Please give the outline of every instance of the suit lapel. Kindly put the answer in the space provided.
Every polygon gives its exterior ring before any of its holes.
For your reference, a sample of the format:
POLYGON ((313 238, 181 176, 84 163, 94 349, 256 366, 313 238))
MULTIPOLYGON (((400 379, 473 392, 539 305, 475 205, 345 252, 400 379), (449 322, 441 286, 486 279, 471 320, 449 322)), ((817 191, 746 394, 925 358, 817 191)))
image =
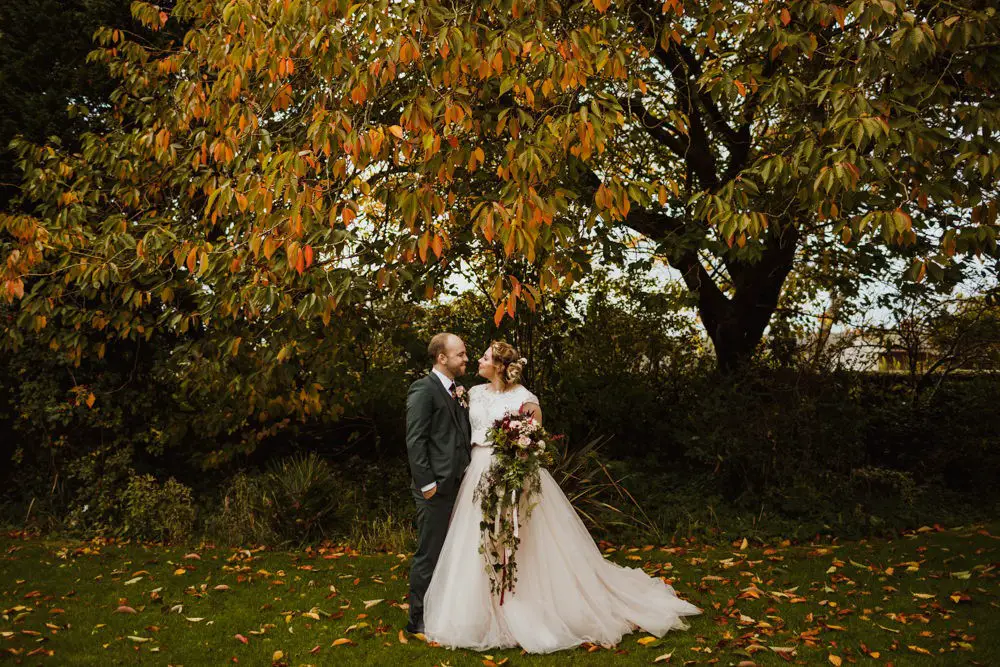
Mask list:
POLYGON ((457 412, 458 407, 455 400, 445 388, 440 380, 434 372, 431 372, 428 376, 428 380, 445 399, 449 407, 449 410, 456 427, 462 429, 457 412))

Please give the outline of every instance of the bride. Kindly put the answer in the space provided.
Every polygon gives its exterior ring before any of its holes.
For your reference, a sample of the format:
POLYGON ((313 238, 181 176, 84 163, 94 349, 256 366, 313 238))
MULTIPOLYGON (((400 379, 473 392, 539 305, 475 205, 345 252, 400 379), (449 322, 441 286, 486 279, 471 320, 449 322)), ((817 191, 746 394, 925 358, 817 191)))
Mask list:
POLYGON ((541 489, 529 518, 519 526, 520 543, 517 550, 517 580, 513 593, 506 593, 503 605, 491 591, 491 582, 479 549, 481 510, 473 495, 481 476, 490 466, 492 454, 485 434, 495 421, 509 411, 528 411, 540 422, 542 416, 538 398, 518 382, 524 363, 511 345, 494 341, 479 361, 479 375, 490 381, 469 390, 473 449, 470 463, 460 487, 446 538, 424 600, 425 637, 444 646, 477 649, 520 647, 531 653, 545 653, 570 648, 586 642, 613 646, 637 627, 657 636, 687 626, 682 617, 701 613, 694 605, 676 597, 672 587, 638 569, 624 568, 604 559, 575 510, 548 471, 540 470, 541 489))

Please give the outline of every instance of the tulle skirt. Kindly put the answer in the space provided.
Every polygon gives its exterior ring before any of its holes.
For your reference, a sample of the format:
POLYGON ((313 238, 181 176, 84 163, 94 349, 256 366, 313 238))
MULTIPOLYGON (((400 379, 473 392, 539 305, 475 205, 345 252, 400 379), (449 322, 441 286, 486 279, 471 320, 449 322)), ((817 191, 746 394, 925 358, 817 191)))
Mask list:
POLYGON ((476 447, 458 493, 447 536, 424 601, 425 636, 443 646, 482 649, 520 647, 531 653, 547 653, 577 646, 585 642, 608 645, 618 644, 624 635, 639 628, 658 637, 670 630, 688 628, 682 617, 701 613, 697 607, 677 597, 672 587, 638 569, 622 567, 605 559, 568 499, 548 471, 541 470, 541 495, 528 520, 521 519, 520 544, 516 554, 517 580, 514 591, 505 593, 503 606, 491 592, 490 582, 479 547, 481 510, 473 495, 481 475, 488 469, 492 458, 490 448, 476 447))

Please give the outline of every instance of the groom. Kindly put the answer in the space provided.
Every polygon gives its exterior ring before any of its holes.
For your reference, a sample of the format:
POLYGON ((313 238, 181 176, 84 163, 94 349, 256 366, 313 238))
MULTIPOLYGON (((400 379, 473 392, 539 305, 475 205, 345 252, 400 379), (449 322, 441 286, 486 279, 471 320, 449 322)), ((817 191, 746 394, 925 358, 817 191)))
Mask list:
POLYGON ((424 597, 444 542, 457 491, 471 455, 471 429, 468 414, 459 401, 455 378, 464 374, 468 359, 464 342, 454 334, 440 333, 433 337, 427 349, 434 368, 429 374, 412 384, 408 393, 406 408, 406 441, 412 480, 411 490, 416 504, 418 543, 411 565, 410 580, 408 633, 424 632, 423 609, 424 597))

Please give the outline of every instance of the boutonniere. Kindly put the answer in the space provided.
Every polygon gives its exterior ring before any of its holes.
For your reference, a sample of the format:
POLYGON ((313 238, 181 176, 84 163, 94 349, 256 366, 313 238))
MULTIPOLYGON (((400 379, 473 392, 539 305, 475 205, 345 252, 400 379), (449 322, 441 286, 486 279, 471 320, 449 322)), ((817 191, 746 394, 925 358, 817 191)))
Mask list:
POLYGON ((469 405, 468 394, 464 386, 458 385, 455 390, 455 398, 459 404, 463 409, 469 409, 469 405))

